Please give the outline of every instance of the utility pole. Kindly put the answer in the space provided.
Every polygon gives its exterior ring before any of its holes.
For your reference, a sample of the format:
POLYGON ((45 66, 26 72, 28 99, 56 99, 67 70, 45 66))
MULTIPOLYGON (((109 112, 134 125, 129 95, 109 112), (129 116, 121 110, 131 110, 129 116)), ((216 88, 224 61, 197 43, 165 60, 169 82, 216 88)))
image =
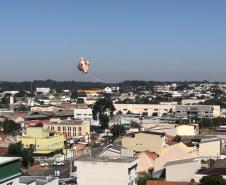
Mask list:
POLYGON ((33 79, 31 82, 30 95, 30 106, 31 108, 32 100, 32 93, 33 89, 32 91, 33 87, 33 79))

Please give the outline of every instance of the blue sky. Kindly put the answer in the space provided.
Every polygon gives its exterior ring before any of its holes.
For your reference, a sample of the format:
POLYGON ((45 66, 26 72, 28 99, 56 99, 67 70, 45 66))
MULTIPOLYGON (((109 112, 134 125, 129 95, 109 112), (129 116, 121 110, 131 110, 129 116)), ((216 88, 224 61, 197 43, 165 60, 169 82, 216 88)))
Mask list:
POLYGON ((105 82, 115 82, 125 80, 197 80, 226 81, 226 0, 109 0, 14 0, 0 0, 0 80, 16 81, 42 79, 89 81, 101 80, 105 82), (89 58, 91 65, 90 75, 82 75, 75 67, 81 56, 89 58))

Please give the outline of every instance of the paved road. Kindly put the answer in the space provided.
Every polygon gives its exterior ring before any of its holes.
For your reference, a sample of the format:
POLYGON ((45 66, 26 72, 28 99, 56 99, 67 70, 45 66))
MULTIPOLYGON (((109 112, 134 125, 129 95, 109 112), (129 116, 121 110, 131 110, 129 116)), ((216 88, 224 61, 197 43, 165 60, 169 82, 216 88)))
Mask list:
POLYGON ((70 169, 70 161, 65 161, 64 164, 64 166, 53 166, 49 165, 48 167, 42 167, 42 170, 39 172, 34 174, 34 175, 41 176, 49 176, 47 175, 55 176, 55 172, 58 171, 60 172, 60 177, 58 178, 67 178, 69 177, 70 169))

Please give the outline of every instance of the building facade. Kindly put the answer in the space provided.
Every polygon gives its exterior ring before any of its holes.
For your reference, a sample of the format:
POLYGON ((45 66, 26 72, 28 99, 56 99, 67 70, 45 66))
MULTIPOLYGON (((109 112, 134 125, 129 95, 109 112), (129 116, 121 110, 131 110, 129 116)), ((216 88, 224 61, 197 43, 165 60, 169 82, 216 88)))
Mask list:
POLYGON ((164 113, 168 113, 170 111, 175 111, 175 105, 171 104, 163 104, 165 105, 157 104, 114 104, 116 110, 115 113, 119 112, 119 111, 123 113, 121 114, 127 114, 128 110, 129 111, 134 114, 137 114, 151 116, 159 116, 159 117, 163 115, 164 113))
POLYGON ((95 185, 136 185, 137 171, 136 173, 137 164, 138 160, 135 158, 128 158, 106 159, 108 158, 103 159, 99 159, 93 158, 88 156, 88 157, 83 158, 76 161, 75 162, 75 166, 77 166, 77 183, 80 185, 86 185, 90 184, 95 185))
POLYGON ((23 136, 22 139, 22 143, 25 148, 30 148, 30 147, 34 148, 34 152, 35 154, 46 155, 50 155, 56 152, 59 152, 63 150, 64 146, 64 135, 57 133, 53 131, 45 130, 43 128, 39 127, 28 127, 26 131, 26 136, 23 136))
POLYGON ((132 149, 135 151, 140 152, 146 151, 146 150, 157 153, 157 154, 161 153, 161 151, 165 146, 165 135, 164 133, 154 132, 143 132, 135 134, 135 137, 123 137, 122 140, 122 146, 127 148, 132 149))
POLYGON ((90 135, 90 121, 88 120, 83 121, 79 120, 65 120, 58 123, 49 123, 44 125, 44 129, 48 129, 52 130, 56 132, 58 132, 65 135, 69 137, 81 136, 85 136, 90 135))
POLYGON ((188 159, 171 161, 166 164, 166 181, 181 182, 190 182, 195 177, 195 173, 201 168, 201 159, 199 158, 192 158, 188 159))
POLYGON ((219 117, 221 113, 219 105, 178 105, 176 106, 175 115, 177 117, 193 117, 204 118, 208 118, 219 117))
POLYGON ((74 109, 74 119, 83 119, 81 120, 88 119, 92 119, 93 118, 92 109, 88 108, 86 109, 74 109))

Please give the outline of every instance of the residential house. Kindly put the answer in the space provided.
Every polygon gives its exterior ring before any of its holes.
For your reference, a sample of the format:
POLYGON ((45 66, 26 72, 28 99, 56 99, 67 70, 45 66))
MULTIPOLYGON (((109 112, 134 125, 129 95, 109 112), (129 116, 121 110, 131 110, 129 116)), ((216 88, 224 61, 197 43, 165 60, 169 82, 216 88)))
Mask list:
POLYGON ((158 156, 156 153, 148 151, 145 151, 137 154, 138 159, 139 159, 137 168, 137 172, 148 172, 148 171, 153 169, 154 168, 154 164, 155 160, 158 156))
POLYGON ((203 168, 199 170, 198 170, 194 176, 194 178, 195 182, 199 182, 204 176, 207 176, 213 174, 222 176, 226 181, 226 168, 203 168))
POLYGON ((199 156, 208 159, 210 158, 215 159, 219 158, 221 154, 221 139, 217 137, 213 136, 196 136, 192 138, 192 143, 196 145, 198 148, 199 156))
POLYGON ((161 175, 165 168, 165 165, 170 161, 181 160, 193 158, 198 157, 198 153, 194 148, 190 148, 186 146, 186 145, 181 142, 176 144, 169 146, 163 149, 159 155, 158 159, 157 157, 154 164, 154 170, 156 177, 162 176, 161 175))

